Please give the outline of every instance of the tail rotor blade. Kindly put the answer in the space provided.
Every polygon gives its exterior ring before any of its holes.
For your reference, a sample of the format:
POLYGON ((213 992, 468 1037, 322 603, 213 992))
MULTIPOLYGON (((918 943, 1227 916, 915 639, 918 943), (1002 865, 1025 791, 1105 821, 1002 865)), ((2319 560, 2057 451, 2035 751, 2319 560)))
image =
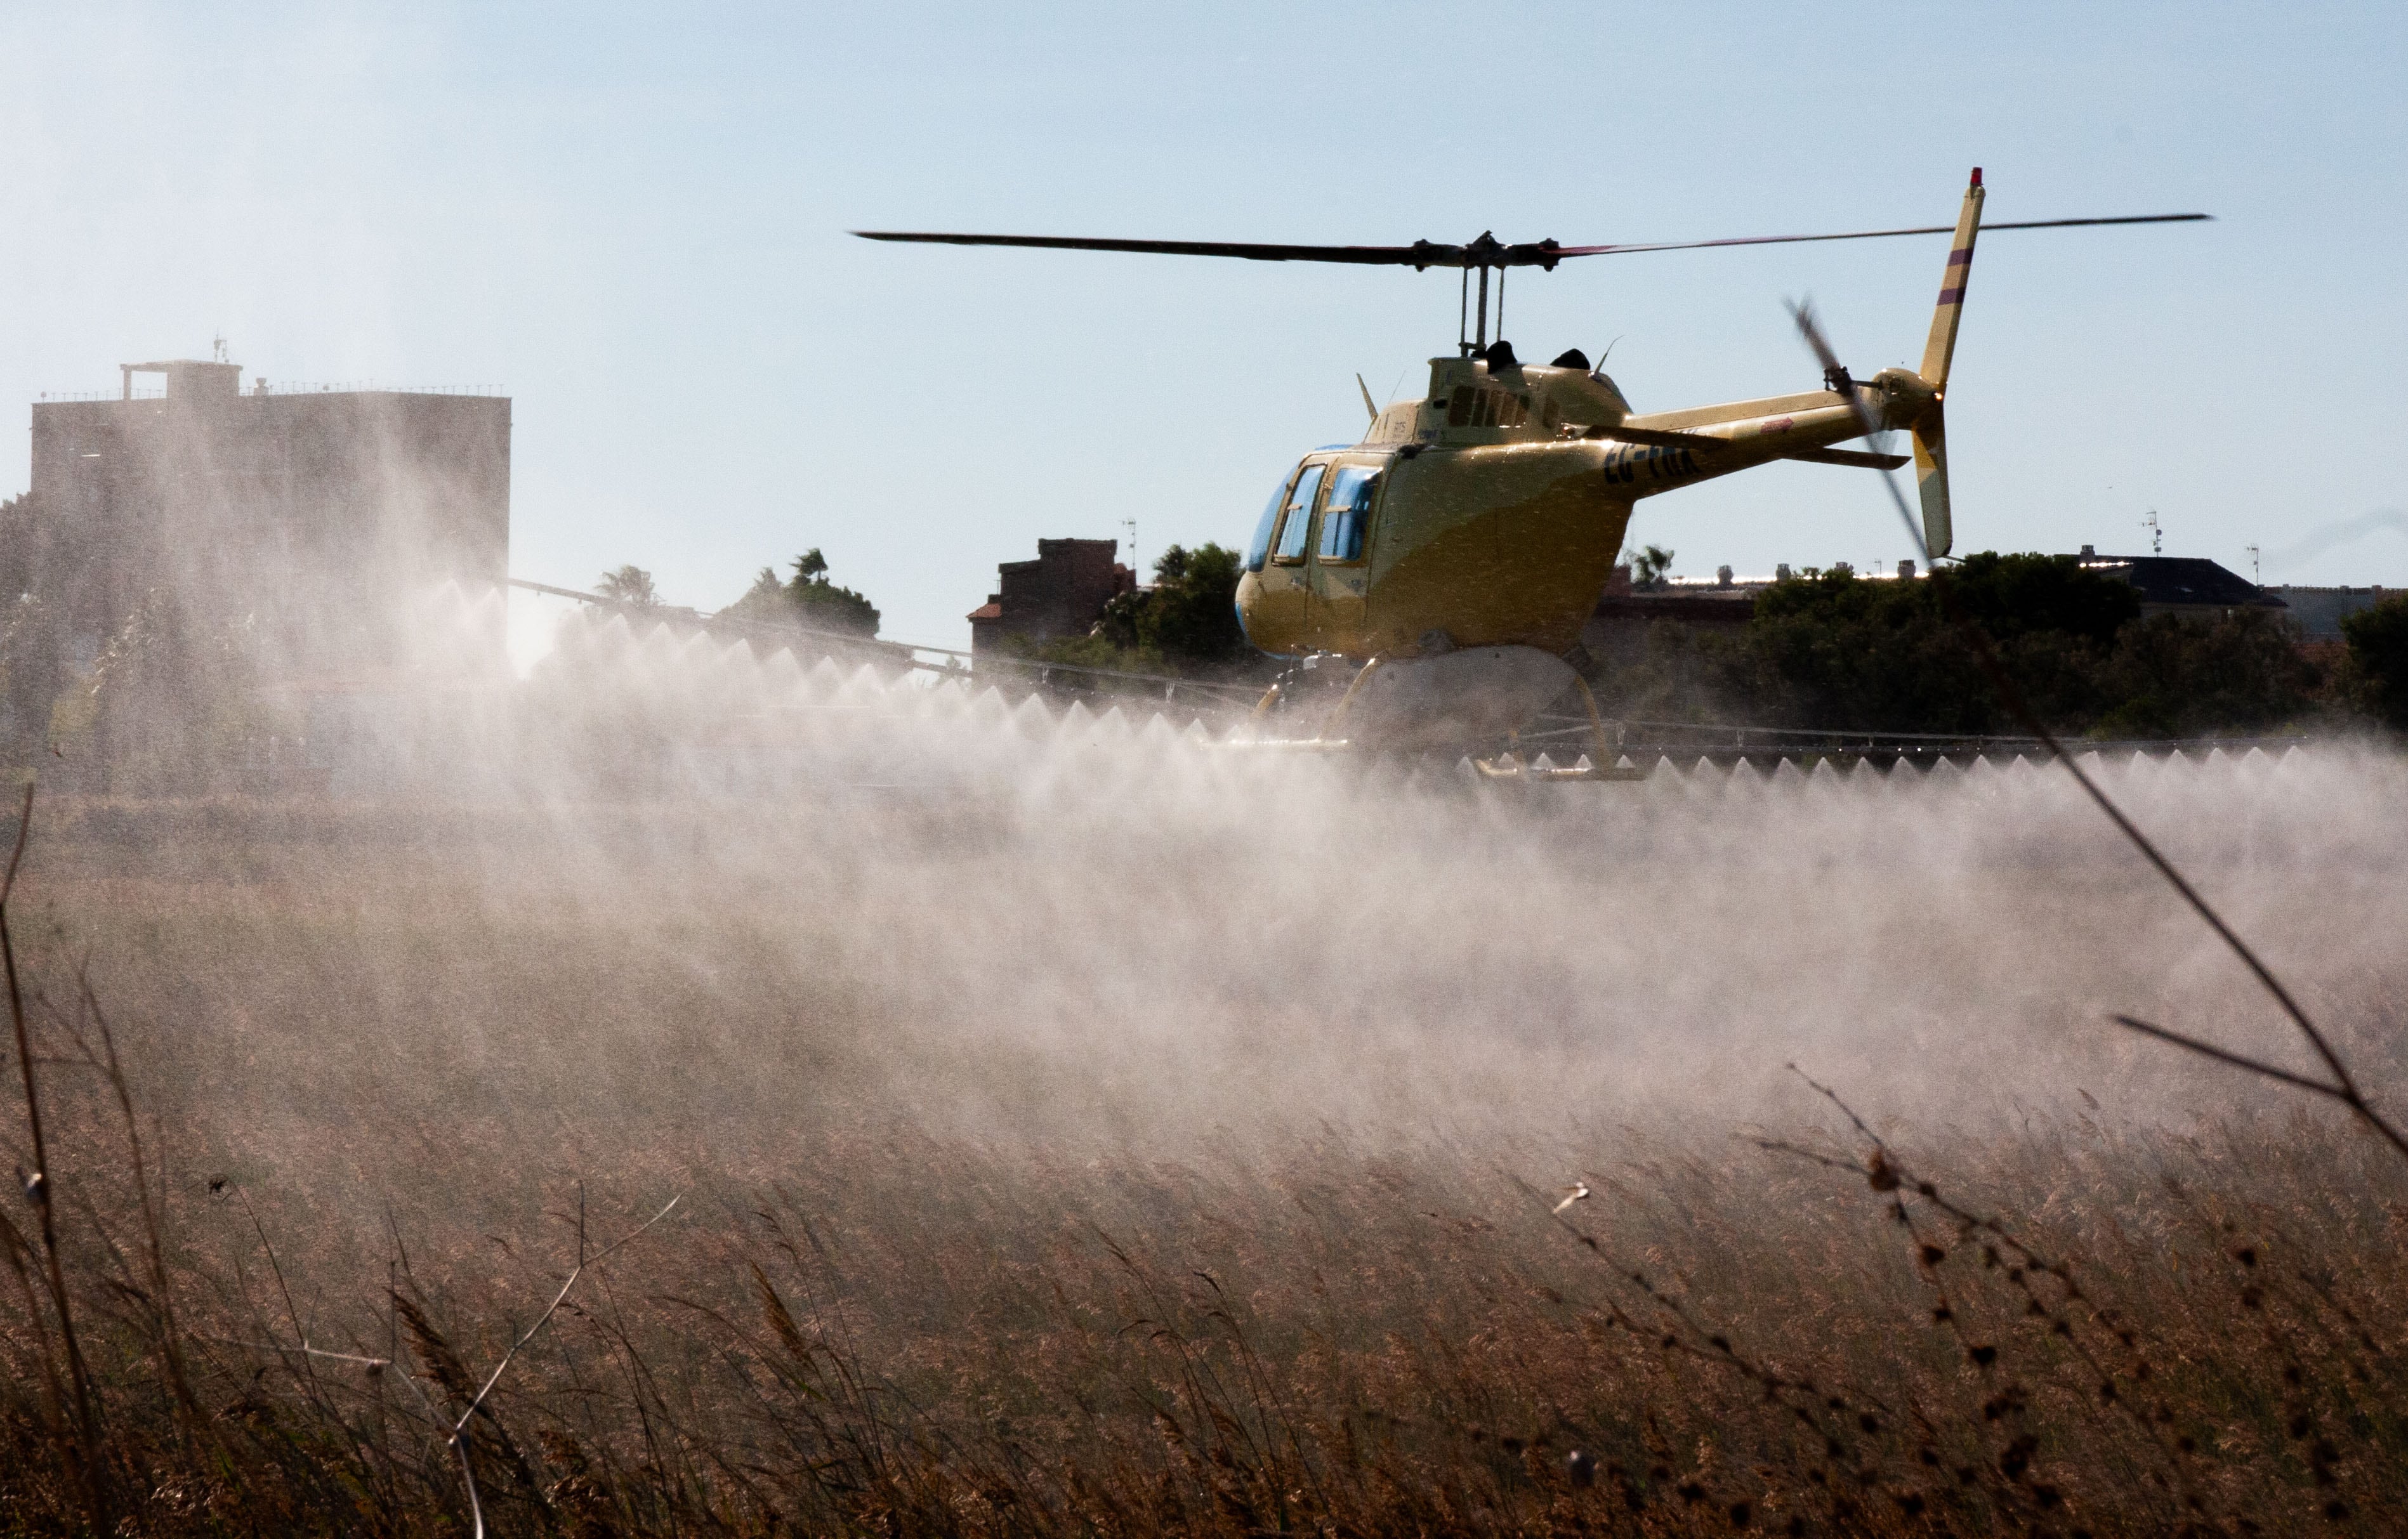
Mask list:
MULTIPOLYGON (((1928 565, 1933 556, 1947 553, 1949 536, 1944 475, 1939 479, 1941 521, 1937 541, 1928 539, 1888 470, 1876 471, 1914 546, 1928 565)), ((1807 302, 1792 303, 1791 313, 1801 336, 1828 374, 1844 379, 1845 373, 1807 302)), ((1868 439, 1880 433, 1880 425, 1866 406, 1862 395, 1852 384, 1842 392, 1868 439)), ((1915 446, 1920 475, 1925 443, 1918 425, 1915 446)), ((1936 407, 1930 419, 1937 428, 1936 407)))

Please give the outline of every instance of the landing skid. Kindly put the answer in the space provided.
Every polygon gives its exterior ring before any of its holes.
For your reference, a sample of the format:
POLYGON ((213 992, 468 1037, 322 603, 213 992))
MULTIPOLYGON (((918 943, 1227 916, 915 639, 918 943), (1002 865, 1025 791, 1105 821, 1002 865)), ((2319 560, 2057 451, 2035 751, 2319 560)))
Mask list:
MULTIPOLYGON (((1586 681, 1560 659, 1528 647, 1466 649, 1431 657, 1397 660, 1374 658, 1357 669, 1314 736, 1306 738, 1254 737, 1254 746, 1304 752, 1462 752, 1485 780, 1643 780, 1645 769, 1616 767, 1617 755, 1586 681), (1523 754, 1517 731, 1568 687, 1577 691, 1588 719, 1589 748, 1586 765, 1561 766, 1523 754), (1501 754, 1487 751, 1502 738, 1509 745, 1501 754)), ((1268 720, 1276 707, 1296 705, 1284 680, 1267 691, 1253 713, 1257 723, 1268 720)))
POLYGON ((1490 759, 1472 759, 1473 766, 1484 779, 1541 781, 1585 780, 1635 781, 1646 779, 1649 771, 1641 767, 1619 767, 1592 691, 1585 680, 1575 677, 1574 683, 1589 719, 1591 744, 1587 765, 1560 766, 1524 761, 1518 746, 1490 759))

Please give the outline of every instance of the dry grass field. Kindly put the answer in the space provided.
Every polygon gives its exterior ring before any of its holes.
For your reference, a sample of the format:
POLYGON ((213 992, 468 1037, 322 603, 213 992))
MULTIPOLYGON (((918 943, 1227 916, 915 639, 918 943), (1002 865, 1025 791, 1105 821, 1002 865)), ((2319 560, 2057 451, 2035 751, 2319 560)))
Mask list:
MULTIPOLYGON (((971 801, 879 793, 784 808, 559 805, 427 809, 44 803, 9 912, 49 1158, 36 1167, 11 1052, 8 1158, 47 1176, 48 1204, 12 1194, 0 1234, 0 1518, 11 1532, 451 1533, 2381 1533, 2408 1507, 2408 1286, 2399 1266, 2408 1165, 2332 1109, 2113 1034, 2108 1006, 2279 1049, 2265 1011, 2055 791, 1786 793, 1539 809, 1291 787, 1279 807, 1185 786, 1115 804, 1082 783, 971 801)), ((2400 1085, 2396 768, 2351 763, 2286 792, 2269 779, 2132 795, 2329 1020, 2373 1086, 2400 1085)))

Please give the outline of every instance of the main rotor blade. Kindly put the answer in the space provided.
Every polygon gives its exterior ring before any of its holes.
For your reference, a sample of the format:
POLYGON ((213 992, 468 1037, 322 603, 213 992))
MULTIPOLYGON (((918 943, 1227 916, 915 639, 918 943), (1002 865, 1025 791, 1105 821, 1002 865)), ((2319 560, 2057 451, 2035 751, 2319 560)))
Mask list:
MULTIPOLYGON (((1096 238, 910 232, 853 231, 855 236, 878 241, 1211 256, 1270 262, 1297 261, 1357 264, 1409 265, 1418 267, 1465 265, 1465 248, 1420 242, 1409 247, 1338 246, 1096 238)), ((1498 247, 1496 251, 1501 256, 1514 249, 1498 247)))
MULTIPOLYGON (((1678 242, 1620 244, 1558 248, 1552 255, 1567 257, 1771 244, 1818 242, 1954 233, 1954 225, 1826 234, 1740 237, 1678 242)), ((1988 223, 1980 226, 1984 234, 2006 230, 2201 221, 2212 221, 2214 217, 2201 212, 2154 215, 2085 218, 1988 223)))
MULTIPOLYGON (((1128 239, 923 232, 853 231, 855 236, 878 241, 1205 256, 1271 262, 1288 261, 1415 267, 1553 267, 1564 258, 1771 244, 1801 243, 1951 234, 1954 226, 1928 226, 1841 233, 1771 235, 1675 242, 1628 243, 1567 247, 1551 240, 1508 246, 1486 235, 1466 246, 1420 241, 1409 246, 1348 246, 1128 239)), ((1984 232, 2212 221, 2205 213, 2169 214, 2000 222, 1984 225, 1984 232)))

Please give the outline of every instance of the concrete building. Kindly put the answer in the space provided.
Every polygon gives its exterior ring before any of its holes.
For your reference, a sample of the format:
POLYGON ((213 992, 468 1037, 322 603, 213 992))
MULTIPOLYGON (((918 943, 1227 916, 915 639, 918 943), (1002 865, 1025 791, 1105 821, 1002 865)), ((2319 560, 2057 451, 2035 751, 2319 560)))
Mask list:
POLYGON ((973 655, 1000 650, 1006 637, 1035 640, 1084 635, 1101 619, 1111 599, 1136 589, 1135 573, 1116 560, 1116 539, 1039 539, 1037 560, 999 563, 997 591, 990 595, 986 604, 969 613, 973 655))
POLYGON ((186 607, 245 613, 261 631, 261 654, 318 674, 394 665, 405 651, 398 599, 448 578, 473 590, 500 587, 508 577, 511 402, 507 397, 369 390, 270 393, 263 378, 246 393, 236 363, 177 360, 122 365, 119 399, 47 401, 32 406, 31 521, 37 549, 27 554, 25 579, 54 606, 70 650, 86 657, 153 591, 173 596, 186 607), (165 391, 136 395, 136 375, 164 375, 165 391))
POLYGON ((115 396, 45 400, 32 405, 30 492, 0 507, 0 762, 29 763, 74 787, 142 792, 285 785, 344 739, 326 723, 340 715, 390 726, 395 694, 507 676, 502 591, 508 577, 511 402, 498 395, 374 390, 243 391, 239 366, 221 359, 123 363, 115 396), (165 389, 137 391, 136 378, 156 376, 165 389))
POLYGON ((2348 615, 2372 606, 2402 591, 2376 585, 2363 588, 2280 585, 2267 587, 2266 591, 2285 604, 2306 639, 2313 642, 2340 642, 2344 638, 2341 621, 2348 615))

